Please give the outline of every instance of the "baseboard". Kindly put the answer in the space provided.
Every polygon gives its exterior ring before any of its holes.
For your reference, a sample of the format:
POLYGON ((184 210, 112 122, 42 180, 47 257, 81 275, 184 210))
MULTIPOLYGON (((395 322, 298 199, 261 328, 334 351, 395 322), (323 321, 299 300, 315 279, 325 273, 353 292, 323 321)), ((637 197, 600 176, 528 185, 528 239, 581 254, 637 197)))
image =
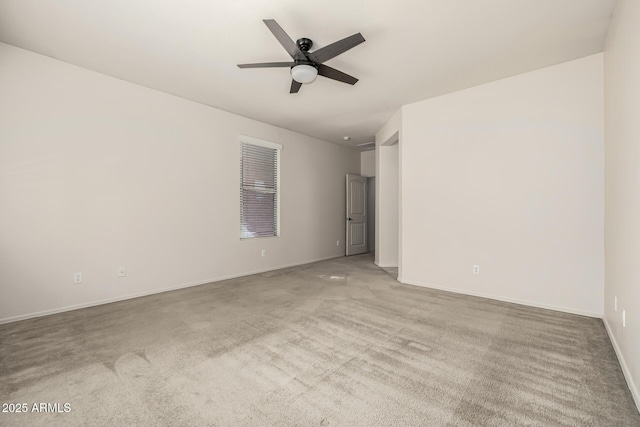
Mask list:
POLYGON ((379 267, 382 268, 396 268, 399 266, 397 265, 387 265, 379 263, 374 261, 374 264, 379 267))
POLYGON ((245 272, 228 275, 201 281, 185 283, 173 286, 111 298, 98 300, 86 303, 79 304, 15 316, 0 319, 0 324, 10 323, 75 310, 121 301, 182 289, 190 287, 242 277, 287 268, 338 258, 345 256, 341 254, 293 263, 245 272))
POLYGON ((616 339, 606 317, 603 317, 603 321, 604 325, 617 357, 628 386, 630 390, 636 405, 636 406, 640 412, 640 394, 636 385, 633 379, 625 359, 620 349, 616 339))
POLYGON ((502 297, 502 296, 478 292, 471 292, 471 291, 454 288, 444 287, 410 280, 408 281, 401 281, 401 283, 440 290, 450 292, 467 295, 490 299, 527 306, 552 310, 562 312, 590 317, 599 318, 603 318, 603 313, 597 312, 593 312, 571 308, 540 303, 529 301, 502 297))

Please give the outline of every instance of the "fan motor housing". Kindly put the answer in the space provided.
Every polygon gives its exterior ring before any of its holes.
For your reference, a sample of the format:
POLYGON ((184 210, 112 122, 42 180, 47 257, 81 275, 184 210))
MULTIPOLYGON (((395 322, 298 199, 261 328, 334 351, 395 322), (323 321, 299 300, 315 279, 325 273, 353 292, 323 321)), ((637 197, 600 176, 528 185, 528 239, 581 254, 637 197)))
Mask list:
POLYGON ((291 67, 292 68, 299 65, 308 65, 318 68, 316 64, 312 61, 307 59, 303 59, 303 60, 296 59, 291 67))

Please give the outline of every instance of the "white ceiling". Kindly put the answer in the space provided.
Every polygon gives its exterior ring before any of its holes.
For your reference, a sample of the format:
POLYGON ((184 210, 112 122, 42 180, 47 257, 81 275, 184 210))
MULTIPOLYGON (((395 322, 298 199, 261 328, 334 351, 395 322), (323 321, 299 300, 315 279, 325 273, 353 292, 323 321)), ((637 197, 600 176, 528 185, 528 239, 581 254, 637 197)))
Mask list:
POLYGON ((592 54, 602 51, 615 0, 398 0, 383 2, 360 0, 181 0, 0 0, 0 41, 4 42, 125 80, 325 140, 345 144, 341 137, 348 135, 353 138, 346 144, 352 146, 372 140, 375 133, 401 105, 592 54), (298 94, 289 94, 290 76, 287 68, 239 69, 237 63, 287 61, 291 59, 261 20, 274 18, 293 39, 308 37, 315 41, 313 50, 360 31, 367 41, 326 63, 361 80, 354 87, 321 77, 312 84, 303 86, 298 94))

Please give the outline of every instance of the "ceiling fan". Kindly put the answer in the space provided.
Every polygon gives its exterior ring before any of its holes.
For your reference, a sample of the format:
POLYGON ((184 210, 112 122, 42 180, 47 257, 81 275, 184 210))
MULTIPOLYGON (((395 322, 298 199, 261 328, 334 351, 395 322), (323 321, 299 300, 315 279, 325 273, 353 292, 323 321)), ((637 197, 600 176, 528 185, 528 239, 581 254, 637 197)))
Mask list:
POLYGON ((290 93, 297 93, 300 89, 301 85, 313 82, 318 75, 349 84, 354 85, 358 79, 328 66, 322 63, 356 46, 365 41, 364 37, 359 33, 345 38, 312 52, 308 52, 313 44, 312 40, 305 38, 298 39, 295 43, 286 33, 275 20, 271 19, 262 20, 292 58, 294 62, 281 62, 238 64, 238 68, 257 68, 290 67, 292 79, 290 93))

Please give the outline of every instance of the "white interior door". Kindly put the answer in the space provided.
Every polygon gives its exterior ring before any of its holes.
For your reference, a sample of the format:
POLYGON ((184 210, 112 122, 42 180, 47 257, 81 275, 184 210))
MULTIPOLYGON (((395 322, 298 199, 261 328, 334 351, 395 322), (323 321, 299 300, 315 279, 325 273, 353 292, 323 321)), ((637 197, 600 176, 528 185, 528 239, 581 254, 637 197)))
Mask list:
POLYGON ((366 186, 367 182, 367 178, 362 176, 347 174, 346 179, 346 193, 347 197, 346 204, 347 210, 346 214, 347 218, 346 225, 346 255, 352 255, 366 253, 368 244, 367 239, 367 205, 366 201, 367 195, 366 186))

